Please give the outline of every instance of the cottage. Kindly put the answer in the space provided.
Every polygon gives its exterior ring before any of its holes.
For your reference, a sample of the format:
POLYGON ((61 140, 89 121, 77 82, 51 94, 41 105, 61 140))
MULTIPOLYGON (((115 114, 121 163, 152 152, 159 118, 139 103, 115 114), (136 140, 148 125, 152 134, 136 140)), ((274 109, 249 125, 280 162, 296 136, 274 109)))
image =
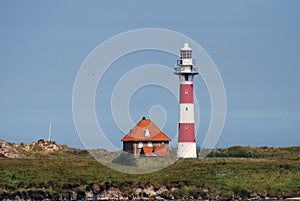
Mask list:
POLYGON ((169 147, 168 149, 170 138, 157 127, 150 119, 146 119, 144 116, 141 121, 137 123, 137 125, 129 131, 129 133, 123 137, 121 141, 123 142, 123 151, 127 152, 132 153, 137 157, 141 155, 146 156, 167 156, 169 151, 169 147))

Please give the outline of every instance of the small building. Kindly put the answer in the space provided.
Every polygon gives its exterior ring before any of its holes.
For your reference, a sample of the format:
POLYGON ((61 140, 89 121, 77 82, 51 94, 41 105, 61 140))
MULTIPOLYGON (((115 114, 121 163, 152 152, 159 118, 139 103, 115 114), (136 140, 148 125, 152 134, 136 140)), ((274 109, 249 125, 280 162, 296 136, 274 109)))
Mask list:
POLYGON ((123 142, 123 151, 130 152, 128 153, 133 153, 136 157, 143 156, 167 156, 169 153, 169 144, 170 138, 155 125, 150 119, 146 119, 144 116, 141 121, 124 136, 121 141, 123 142))

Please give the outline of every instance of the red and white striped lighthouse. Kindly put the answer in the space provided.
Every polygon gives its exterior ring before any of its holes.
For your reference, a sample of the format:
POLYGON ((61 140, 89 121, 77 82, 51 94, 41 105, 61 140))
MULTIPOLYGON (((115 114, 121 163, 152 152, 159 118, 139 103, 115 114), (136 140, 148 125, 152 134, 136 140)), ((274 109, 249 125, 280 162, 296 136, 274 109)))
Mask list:
POLYGON ((194 102, 193 81, 194 75, 198 75, 198 70, 194 66, 195 62, 192 58, 192 50, 189 46, 188 43, 184 43, 184 45, 180 51, 180 60, 177 60, 177 65, 180 67, 175 68, 174 73, 179 76, 180 82, 180 111, 179 126, 178 145, 177 156, 184 158, 197 158, 196 149, 195 131, 194 120, 194 102))

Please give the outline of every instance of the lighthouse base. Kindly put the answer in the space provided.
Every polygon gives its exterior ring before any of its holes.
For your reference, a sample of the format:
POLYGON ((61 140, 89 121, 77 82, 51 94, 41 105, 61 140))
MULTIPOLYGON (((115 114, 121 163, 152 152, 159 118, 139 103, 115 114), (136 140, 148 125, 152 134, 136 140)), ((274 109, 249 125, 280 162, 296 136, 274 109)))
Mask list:
POLYGON ((182 158, 197 158, 196 147, 196 143, 194 142, 179 142, 178 144, 177 157, 182 158))

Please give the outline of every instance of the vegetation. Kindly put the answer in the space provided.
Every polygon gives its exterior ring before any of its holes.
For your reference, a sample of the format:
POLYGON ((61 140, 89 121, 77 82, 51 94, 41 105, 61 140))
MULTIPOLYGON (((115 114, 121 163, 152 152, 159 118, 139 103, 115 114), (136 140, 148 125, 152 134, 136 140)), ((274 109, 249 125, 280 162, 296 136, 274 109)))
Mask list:
POLYGON ((300 153, 300 147, 290 147, 276 148, 264 146, 262 147, 237 146, 232 146, 234 147, 230 147, 227 149, 219 149, 213 150, 209 153, 208 157, 232 157, 241 158, 239 157, 246 158, 284 158, 293 159, 297 160, 300 159, 300 155, 296 153, 300 153))
POLYGON ((137 166, 135 157, 133 156, 135 155, 125 152, 122 153, 118 156, 112 160, 112 162, 117 164, 129 166, 137 166))
MULTIPOLYGON (((88 155, 86 151, 74 149, 66 149, 35 158, 19 159, 0 159, 0 200, 6 197, 13 196, 20 196, 38 199, 44 197, 51 199, 63 196, 71 196, 74 192, 83 197, 87 191, 98 192, 112 187, 117 188, 125 194, 129 194, 133 193, 133 188, 145 188, 146 186, 153 185, 157 189, 164 186, 166 191, 161 192, 160 196, 167 198, 171 196, 182 198, 180 197, 208 198, 214 196, 219 196, 225 198, 234 196, 244 198, 252 197, 257 195, 264 196, 289 197, 300 196, 300 147, 277 148, 263 147, 258 148, 250 147, 230 147, 232 148, 213 150, 208 157, 202 160, 194 159, 180 159, 165 169, 149 174, 127 174, 118 172, 110 169, 104 166, 88 155)), ((114 157, 116 163, 119 157, 114 157)), ((135 165, 130 163, 124 165, 135 165)))

